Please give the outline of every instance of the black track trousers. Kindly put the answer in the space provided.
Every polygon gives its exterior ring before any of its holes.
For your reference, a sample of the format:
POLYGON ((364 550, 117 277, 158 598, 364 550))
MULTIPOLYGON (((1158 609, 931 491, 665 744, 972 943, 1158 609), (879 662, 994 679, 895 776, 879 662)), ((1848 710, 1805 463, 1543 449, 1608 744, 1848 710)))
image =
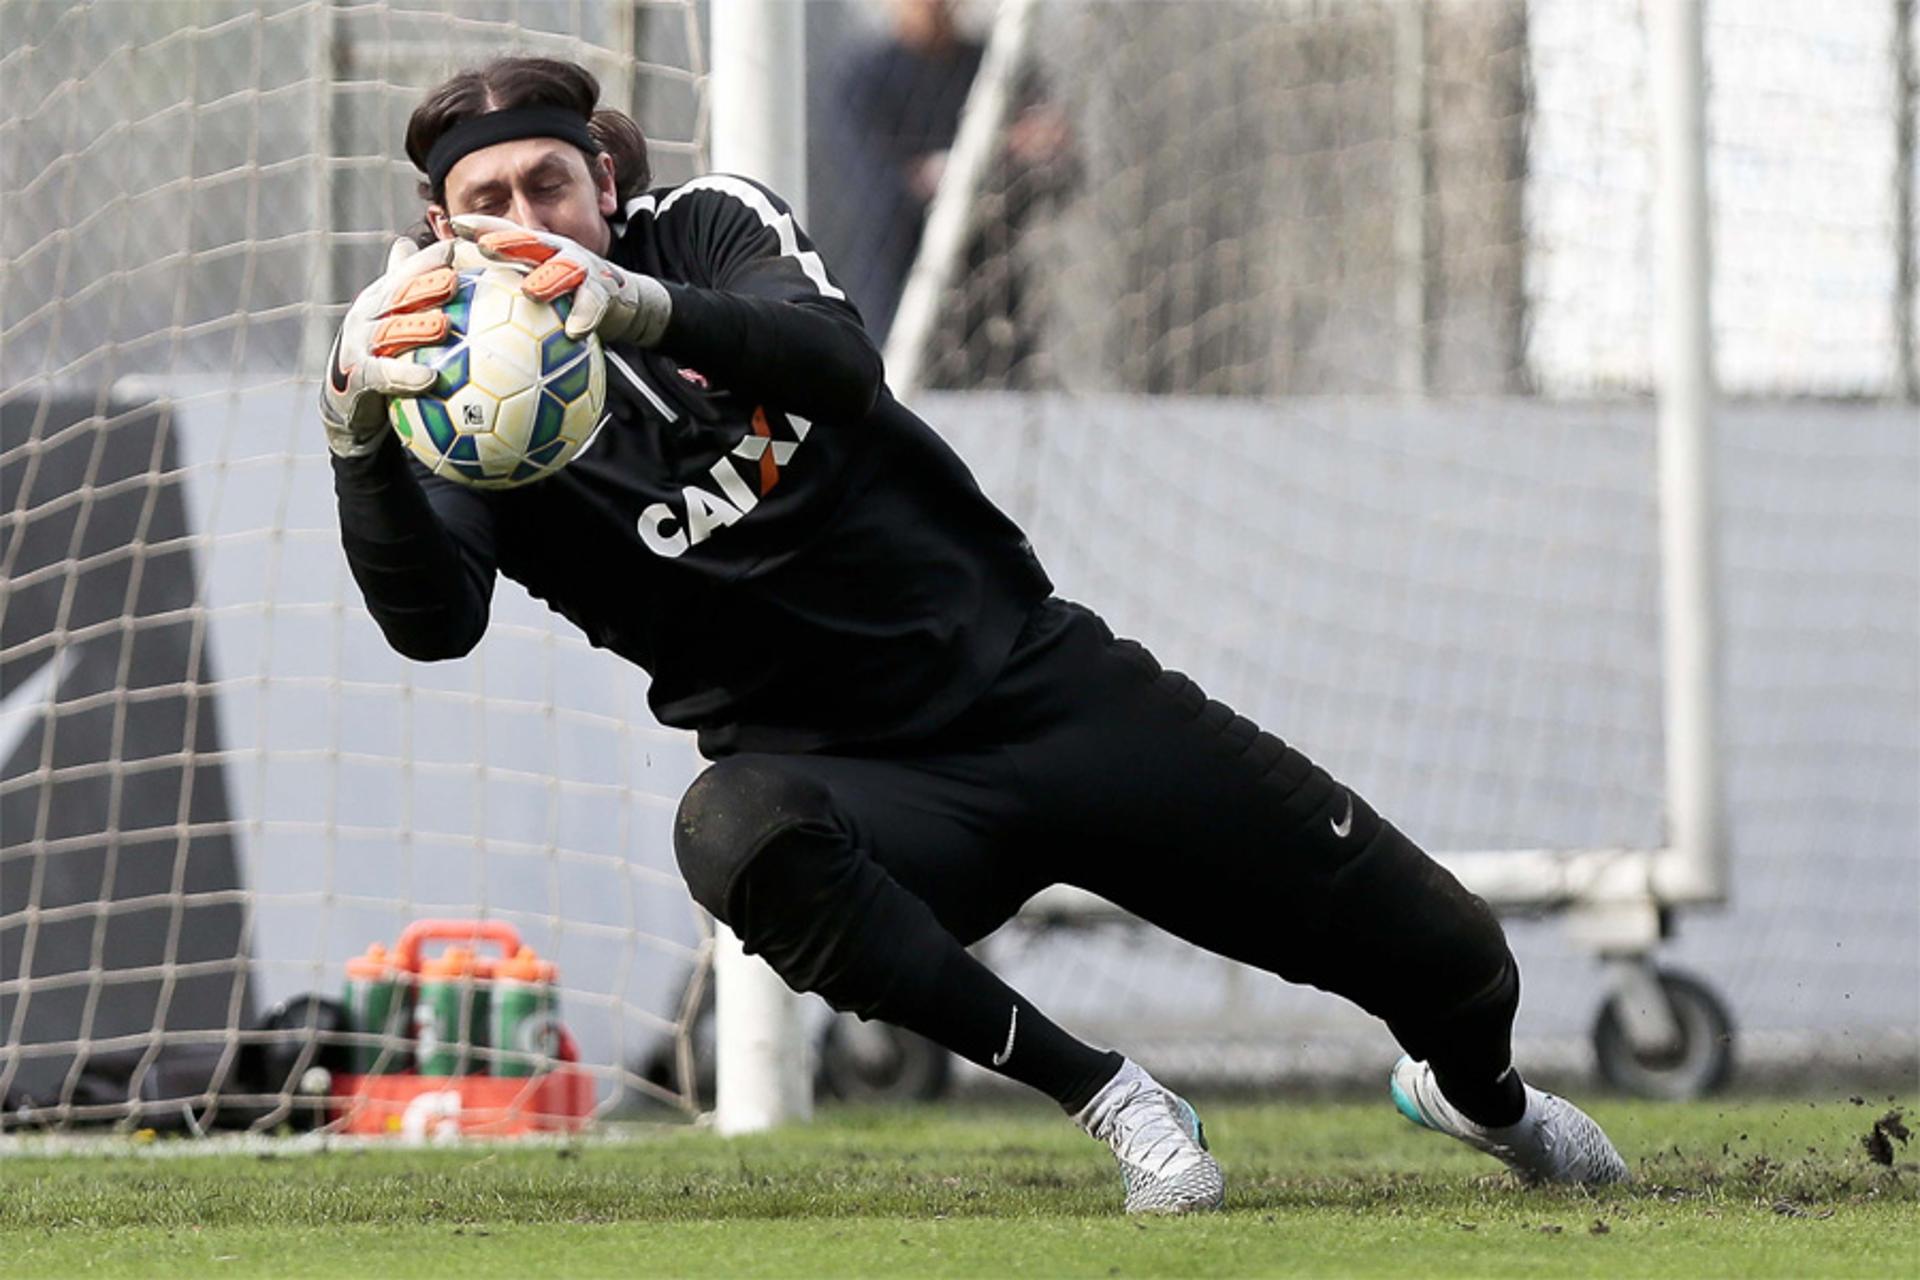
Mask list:
POLYGON ((1502 932, 1490 910, 1366 803, 1298 752, 1215 700, 1084 608, 1055 599, 1038 606, 989 692, 937 735, 878 755, 749 753, 725 758, 695 783, 682 807, 675 840, 690 888, 797 989, 817 991, 838 1007, 906 1025, 970 1059, 1062 1095, 1084 1095, 1085 1057, 1071 1070, 1022 1074, 1001 1062, 1009 1020, 1002 987, 969 968, 962 948, 1007 921, 1033 893, 1056 882, 1082 887, 1204 949, 1346 997, 1386 1020, 1407 1051, 1481 1080, 1505 1070, 1518 981, 1502 932))

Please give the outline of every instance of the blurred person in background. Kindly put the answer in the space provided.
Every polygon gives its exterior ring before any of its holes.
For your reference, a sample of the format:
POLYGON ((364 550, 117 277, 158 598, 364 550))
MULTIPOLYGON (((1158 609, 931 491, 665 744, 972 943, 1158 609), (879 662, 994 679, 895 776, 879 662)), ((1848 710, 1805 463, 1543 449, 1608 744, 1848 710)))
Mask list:
MULTIPOLYGON (((985 47, 959 26, 951 0, 886 0, 887 27, 881 35, 855 46, 835 77, 826 138, 829 184, 816 195, 815 222, 876 342, 884 345, 920 246, 927 215, 941 181, 985 47)), ((1013 388, 1031 385, 1040 318, 1034 313, 1034 290, 1020 262, 1021 238, 1049 203, 1065 195, 1072 186, 1074 168, 1065 114, 1049 101, 1036 78, 1028 74, 1017 86, 1001 146, 974 208, 952 289, 959 309, 942 316, 939 353, 928 365, 934 386, 1013 388)))

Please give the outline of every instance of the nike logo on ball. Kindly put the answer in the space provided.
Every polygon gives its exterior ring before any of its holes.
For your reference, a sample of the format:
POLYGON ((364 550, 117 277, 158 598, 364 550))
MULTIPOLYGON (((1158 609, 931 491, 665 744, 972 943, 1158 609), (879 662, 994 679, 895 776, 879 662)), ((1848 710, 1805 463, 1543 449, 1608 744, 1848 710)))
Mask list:
POLYGON ((1014 1005, 1012 1009, 1006 1041, 1003 1049, 991 1057, 992 1065, 996 1067, 1004 1065, 1010 1059, 1014 1046, 1017 1027, 1018 1006, 1014 1005))
POLYGON ((1353 814, 1352 796, 1349 792, 1346 796, 1346 807, 1344 817, 1337 821, 1329 820, 1331 828, 1336 837, 1344 839, 1350 834, 1352 828, 1353 814))

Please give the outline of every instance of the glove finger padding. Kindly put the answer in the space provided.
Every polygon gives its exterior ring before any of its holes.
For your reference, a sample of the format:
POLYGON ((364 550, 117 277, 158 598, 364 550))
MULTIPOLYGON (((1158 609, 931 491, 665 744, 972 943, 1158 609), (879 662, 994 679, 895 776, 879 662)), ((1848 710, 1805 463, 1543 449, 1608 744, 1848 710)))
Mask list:
POLYGON ((463 214, 450 220, 457 237, 475 242, 480 252, 493 261, 533 268, 521 285, 522 293, 548 303, 571 293, 574 301, 564 326, 568 336, 578 341, 595 332, 605 341, 652 346, 661 339, 671 314, 671 299, 664 286, 650 276, 623 268, 565 237, 530 230, 503 218, 463 214))
POLYGON ((505 228, 482 232, 474 242, 483 254, 496 261, 504 260, 537 266, 547 263, 563 252, 558 244, 537 234, 510 224, 505 228))
POLYGON ((446 337, 446 318, 440 310, 458 288, 458 272, 490 266, 474 246, 458 240, 439 241, 424 248, 415 248, 410 240, 397 241, 389 254, 390 269, 356 298, 342 324, 337 360, 344 370, 371 356, 390 356, 415 347, 433 345, 446 337))
POLYGON ((428 304, 434 309, 386 316, 374 325, 369 337, 368 348, 371 355, 376 357, 391 356, 419 347, 437 345, 445 339, 450 327, 449 317, 438 307, 452 297, 453 276, 448 272, 448 285, 443 296, 428 304))
POLYGON ((490 265, 474 246, 462 241, 440 241, 422 248, 402 238, 389 249, 387 271, 358 295, 342 321, 321 393, 321 413, 331 450, 345 457, 361 456, 377 449, 386 428, 388 399, 395 395, 418 395, 432 386, 433 370, 408 360, 392 359, 404 352, 444 341, 450 324, 442 308, 458 288, 458 272, 490 265))

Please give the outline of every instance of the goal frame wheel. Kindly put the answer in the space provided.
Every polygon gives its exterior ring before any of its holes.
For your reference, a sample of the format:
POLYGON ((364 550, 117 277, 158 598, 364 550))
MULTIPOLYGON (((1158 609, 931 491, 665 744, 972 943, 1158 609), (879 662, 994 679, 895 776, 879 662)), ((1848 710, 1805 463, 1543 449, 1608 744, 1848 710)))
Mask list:
POLYGON ((1654 969, 1650 975, 1670 1010, 1676 1035, 1671 1046, 1650 1051, 1634 1044, 1620 1006, 1624 993, 1611 992, 1596 1016, 1592 1038, 1599 1074, 1611 1087, 1636 1096, 1672 1100, 1696 1099, 1724 1088, 1733 1073, 1735 1036, 1732 1018, 1723 1000, 1700 979, 1672 970, 1654 969))
POLYGON ((914 1033, 880 1022, 863 1022, 845 1015, 831 1019, 822 1030, 817 1045, 816 1095, 846 1102, 922 1102, 938 1099, 948 1091, 952 1068, 951 1054, 941 1046, 914 1033))

